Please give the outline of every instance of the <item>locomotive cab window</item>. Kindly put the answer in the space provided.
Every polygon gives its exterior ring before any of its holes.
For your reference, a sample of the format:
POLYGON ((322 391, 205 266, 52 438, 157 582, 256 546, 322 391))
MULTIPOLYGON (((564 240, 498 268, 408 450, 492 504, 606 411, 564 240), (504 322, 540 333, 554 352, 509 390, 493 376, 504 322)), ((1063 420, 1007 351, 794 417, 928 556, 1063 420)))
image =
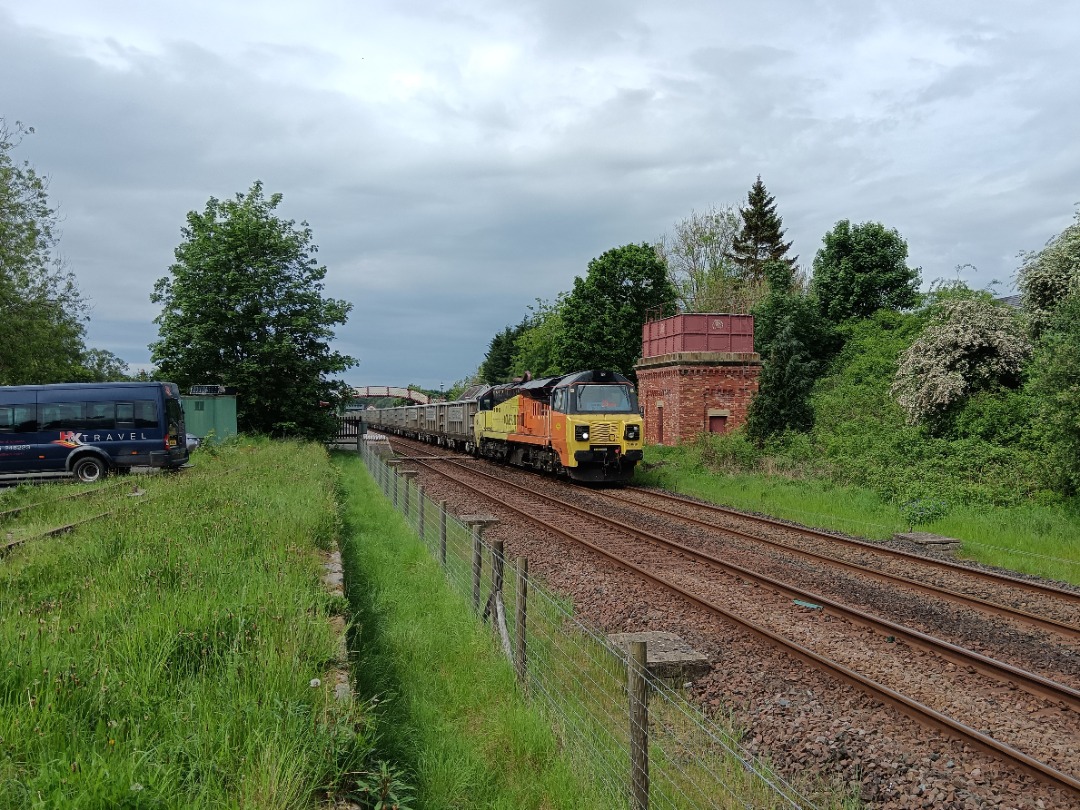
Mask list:
POLYGON ((576 394, 576 413, 637 413, 638 408, 636 397, 630 388, 624 385, 614 385, 595 384, 578 386, 571 391, 576 394))
POLYGON ((566 388, 558 388, 555 392, 552 398, 552 408, 556 411, 566 413, 566 388))

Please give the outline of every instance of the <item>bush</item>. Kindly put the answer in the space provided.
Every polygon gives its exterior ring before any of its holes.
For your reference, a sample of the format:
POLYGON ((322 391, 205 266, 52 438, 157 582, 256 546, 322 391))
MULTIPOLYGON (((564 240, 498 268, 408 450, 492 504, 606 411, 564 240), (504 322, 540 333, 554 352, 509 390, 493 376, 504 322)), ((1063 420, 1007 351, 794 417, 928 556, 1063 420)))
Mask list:
POLYGON ((926 525, 944 517, 949 511, 948 504, 944 501, 935 499, 921 498, 905 502, 900 507, 901 513, 911 532, 917 526, 926 525))

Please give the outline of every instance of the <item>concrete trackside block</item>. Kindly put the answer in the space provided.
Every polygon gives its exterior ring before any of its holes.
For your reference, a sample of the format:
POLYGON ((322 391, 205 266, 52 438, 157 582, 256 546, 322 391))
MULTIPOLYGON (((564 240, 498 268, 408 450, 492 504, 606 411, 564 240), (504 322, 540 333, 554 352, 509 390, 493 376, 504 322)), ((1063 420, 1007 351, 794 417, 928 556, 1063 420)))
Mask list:
POLYGON ((930 550, 945 551, 952 551, 960 548, 962 541, 958 539, 925 532, 918 532, 894 533, 894 540, 913 542, 930 550))
POLYGON ((711 666, 708 657, 692 648, 676 634, 662 631, 644 631, 646 632, 612 634, 608 636, 609 641, 628 653, 630 642, 643 641, 647 644, 647 668, 651 675, 662 680, 680 684, 702 677, 710 671, 711 666))

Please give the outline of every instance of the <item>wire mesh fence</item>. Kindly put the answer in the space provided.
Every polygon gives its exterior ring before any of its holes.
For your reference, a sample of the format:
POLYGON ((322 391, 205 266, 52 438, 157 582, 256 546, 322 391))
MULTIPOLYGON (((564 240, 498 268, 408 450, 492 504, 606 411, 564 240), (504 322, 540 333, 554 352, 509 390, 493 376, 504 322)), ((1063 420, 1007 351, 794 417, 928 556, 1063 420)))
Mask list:
POLYGON ((570 602, 528 579, 526 561, 502 559, 500 545, 483 540, 483 516, 453 517, 442 503, 433 502, 411 477, 395 471, 396 463, 376 450, 377 441, 363 441, 359 450, 370 474, 442 566, 449 587, 469 603, 506 638, 503 647, 516 667, 523 690, 544 712, 584 778, 595 784, 611 808, 687 810, 691 808, 811 808, 815 804, 744 750, 732 732, 702 714, 678 689, 658 678, 610 640, 575 617, 570 602), (635 676, 643 680, 647 701, 635 709, 633 695, 635 676), (502 607, 514 614, 499 628, 502 607), (502 570, 501 583, 492 577, 502 570))

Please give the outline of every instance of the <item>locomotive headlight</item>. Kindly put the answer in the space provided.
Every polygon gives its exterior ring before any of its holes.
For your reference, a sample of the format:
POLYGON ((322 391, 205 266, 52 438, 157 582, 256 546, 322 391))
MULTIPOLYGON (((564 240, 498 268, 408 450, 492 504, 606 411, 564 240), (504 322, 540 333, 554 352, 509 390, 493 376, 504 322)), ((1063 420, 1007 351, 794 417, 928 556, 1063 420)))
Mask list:
POLYGON ((624 434, 624 438, 629 441, 637 441, 640 437, 640 425, 634 424, 628 424, 625 429, 624 434))
POLYGON ((589 429, 587 425, 575 425, 575 439, 578 441, 588 441, 589 437, 589 429))

